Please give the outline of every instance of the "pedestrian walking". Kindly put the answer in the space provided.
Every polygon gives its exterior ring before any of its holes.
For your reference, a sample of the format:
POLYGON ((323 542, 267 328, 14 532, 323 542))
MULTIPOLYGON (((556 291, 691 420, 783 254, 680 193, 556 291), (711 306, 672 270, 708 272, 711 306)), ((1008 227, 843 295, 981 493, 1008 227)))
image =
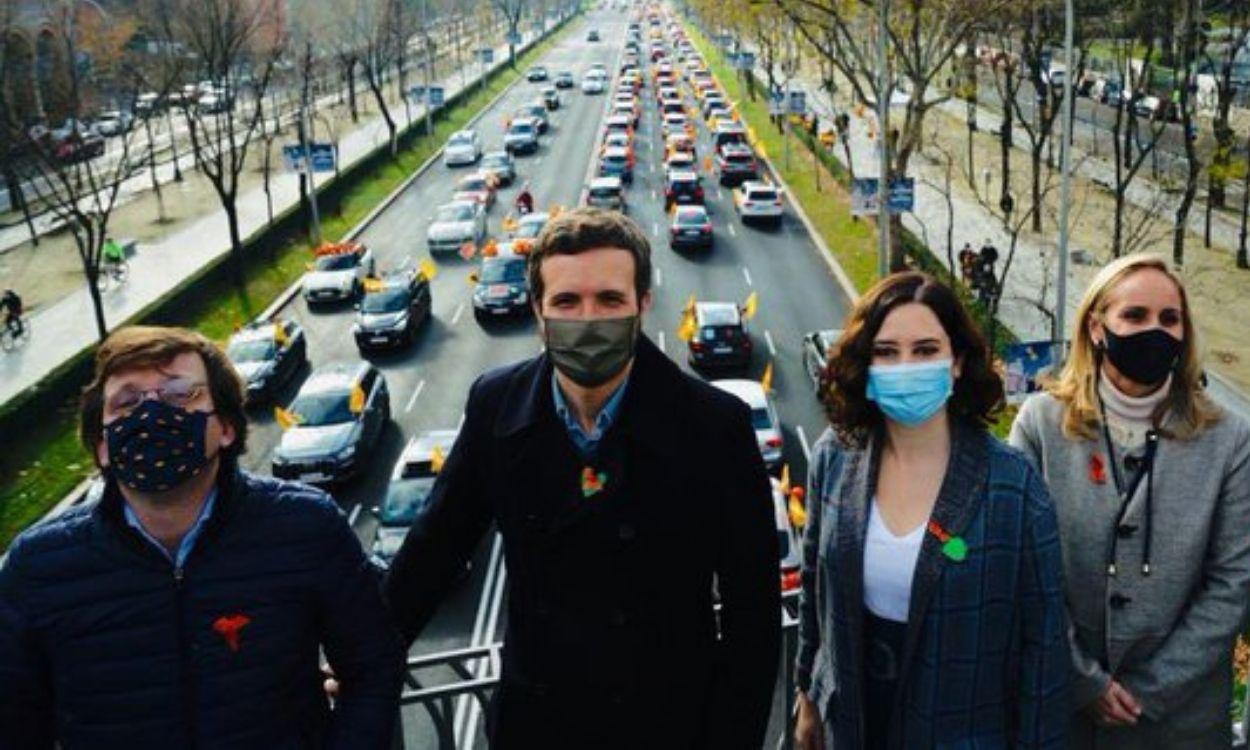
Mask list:
POLYGON ((106 477, 101 497, 27 530, 12 544, 0 574, 0 747, 27 750, 158 750, 224 747, 263 750, 374 750, 389 746, 397 714, 403 662, 398 638, 384 611, 379 583, 346 519, 328 495, 312 488, 248 474, 237 467, 248 437, 243 384, 221 349, 197 333, 175 328, 129 327, 117 331, 97 349, 94 378, 82 398, 80 437, 106 477), (341 686, 334 707, 327 702, 319 669, 321 651, 337 674, 341 686))
POLYGON ((1159 256, 1131 255, 1105 266, 1086 291, 1077 313, 1070 356, 1056 382, 1024 403, 1011 432, 1011 442, 1030 456, 1048 480, 1059 520, 1071 630, 1071 656, 1075 670, 1072 748, 1182 748, 1200 750, 1230 747, 1232 648, 1250 598, 1250 430, 1245 421, 1217 406, 1204 391, 1195 321, 1180 279, 1159 256))
POLYGON ((981 334, 949 287, 924 274, 909 271, 884 278, 858 302, 826 368, 820 391, 831 426, 816 444, 809 471, 796 673, 799 692, 796 737, 799 748, 1064 748, 1067 728, 1069 670, 1056 521, 1042 477, 1022 455, 991 437, 986 428, 1003 399, 1003 389, 981 334))
POLYGON ((491 527, 501 532, 508 575, 507 622, 501 680, 490 705, 487 733, 498 748, 761 748, 774 694, 780 635, 779 555, 770 486, 746 405, 682 371, 640 331, 651 304, 651 258, 648 238, 631 219, 615 212, 586 208, 564 212, 545 226, 527 260, 531 297, 545 351, 534 358, 484 374, 471 387, 459 436, 391 568, 385 592, 406 640, 420 634, 491 527))

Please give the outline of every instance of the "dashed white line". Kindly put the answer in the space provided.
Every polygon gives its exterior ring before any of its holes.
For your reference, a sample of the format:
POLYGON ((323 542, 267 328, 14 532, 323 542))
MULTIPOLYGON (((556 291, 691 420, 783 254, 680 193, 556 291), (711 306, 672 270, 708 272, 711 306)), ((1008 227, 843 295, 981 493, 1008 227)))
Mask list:
POLYGON ((423 378, 417 385, 405 408, 405 413, 410 412, 415 404, 425 385, 425 381, 423 378))
POLYGON ((804 429, 801 425, 796 425, 796 431, 806 460, 810 462, 810 449, 804 429))
POLYGON ((728 231, 731 236, 736 236, 736 231, 735 227, 733 223, 728 223, 728 231))
POLYGON ((659 236, 659 230, 658 223, 653 221, 652 230, 653 235, 657 237, 659 236))
POLYGON ((662 269, 656 267, 654 270, 654 277, 655 287, 661 287, 663 282, 662 269))
POLYGON ((463 313, 465 306, 462 301, 457 307, 453 314, 451 320, 451 324, 454 325, 458 323, 458 321, 463 313))
POLYGON ((349 525, 350 526, 354 527, 356 521, 359 516, 361 510, 363 506, 362 504, 356 504, 353 508, 348 517, 349 525))
POLYGON ((742 268, 743 275, 748 286, 753 286, 752 278, 748 268, 744 266, 742 268))
POLYGON ((658 345, 662 352, 666 352, 665 337, 665 333, 662 329, 658 334, 658 345))
POLYGON ((651 198, 653 201, 658 200, 658 193, 655 189, 651 189, 651 198))
POLYGON ((774 358, 777 356, 777 352, 769 330, 765 330, 764 335, 770 355, 774 358))
POLYGON ((463 411, 459 418, 457 426, 458 431, 463 425, 465 418, 465 414, 463 411))

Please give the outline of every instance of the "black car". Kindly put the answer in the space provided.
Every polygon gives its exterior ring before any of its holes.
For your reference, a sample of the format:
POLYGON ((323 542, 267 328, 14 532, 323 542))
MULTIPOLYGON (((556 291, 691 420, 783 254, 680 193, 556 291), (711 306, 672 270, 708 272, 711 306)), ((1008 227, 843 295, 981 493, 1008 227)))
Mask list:
POLYGON ((515 181, 516 175, 515 162, 509 151, 487 152, 482 158, 479 171, 493 175, 501 187, 510 186, 515 181))
POLYGON ((542 90, 542 96, 543 102, 547 110, 552 111, 560 109, 561 103, 557 89, 554 87, 547 87, 542 90))
POLYGON ((704 192, 697 173, 690 171, 674 171, 669 172, 666 182, 665 193, 665 202, 666 208, 676 205, 705 205, 704 192))
POLYGON ((703 369, 724 368, 740 369, 747 367, 751 360, 753 345, 745 326, 741 311, 736 304, 724 302, 698 302, 695 307, 695 331, 688 343, 690 367, 703 369))
POLYGON ((371 279, 366 282, 364 297, 358 307, 357 318, 352 330, 358 348, 362 353, 371 349, 405 346, 411 343, 420 324, 429 317, 431 306, 430 284, 423 274, 406 271, 390 275, 380 280, 371 279))
POLYGON ((708 214, 705 207, 701 205, 691 205, 689 206, 680 206, 674 211, 672 223, 670 227, 670 245, 674 250, 690 248, 708 250, 712 248, 714 240, 713 228, 708 214))
POLYGON ((472 296, 475 317, 480 321, 492 318, 529 314, 530 310, 529 286, 526 272, 527 260, 523 253, 517 252, 519 243, 532 243, 530 239, 499 243, 495 252, 483 258, 481 268, 471 276, 476 285, 472 296))
POLYGON ((716 162, 720 185, 735 186, 747 181, 758 179, 758 167, 753 153, 749 147, 739 143, 727 143, 717 151, 716 162))
POLYGON ((305 334, 300 325, 291 319, 251 324, 239 330, 229 340, 226 353, 246 385, 247 403, 254 404, 272 400, 279 391, 302 371, 307 362, 307 346, 305 334))
POLYGON ((280 442, 273 452, 272 473, 274 477, 318 484, 337 482, 359 474, 376 448, 391 416, 389 389, 382 373, 368 362, 339 362, 319 366, 304 382, 290 407, 279 412, 284 429, 280 442))
POLYGON ((548 73, 545 67, 541 66, 535 66, 530 68, 527 74, 527 80, 530 82, 540 82, 548 80, 548 73))
POLYGON ((591 29, 587 35, 587 42, 599 42, 601 38, 599 31, 595 29, 591 29))
POLYGON ((556 75, 554 83, 557 88, 564 89, 573 88, 575 84, 572 73, 565 71, 566 72, 561 72, 556 75))
POLYGON ((548 112, 546 104, 541 100, 521 106, 515 112, 515 119, 530 118, 536 122, 539 134, 545 134, 548 130, 548 112))

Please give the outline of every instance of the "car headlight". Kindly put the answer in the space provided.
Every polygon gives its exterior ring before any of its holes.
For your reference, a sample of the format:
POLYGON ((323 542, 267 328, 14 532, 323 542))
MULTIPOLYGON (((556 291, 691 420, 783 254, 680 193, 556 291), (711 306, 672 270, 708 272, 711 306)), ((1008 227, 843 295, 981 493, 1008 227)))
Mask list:
POLYGON ((362 328, 361 324, 358 322, 352 324, 351 329, 353 336, 361 334, 362 328))
POLYGON ((409 321, 409 316, 406 312, 397 318, 394 322, 391 327, 393 329, 397 329, 405 327, 409 321))
POLYGON ((528 299, 528 293, 525 291, 520 291, 517 295, 516 299, 519 304, 527 303, 528 299))
POLYGON ((351 459, 354 457, 356 450, 355 444, 351 444, 336 452, 333 456, 334 460, 338 462, 343 462, 351 459))

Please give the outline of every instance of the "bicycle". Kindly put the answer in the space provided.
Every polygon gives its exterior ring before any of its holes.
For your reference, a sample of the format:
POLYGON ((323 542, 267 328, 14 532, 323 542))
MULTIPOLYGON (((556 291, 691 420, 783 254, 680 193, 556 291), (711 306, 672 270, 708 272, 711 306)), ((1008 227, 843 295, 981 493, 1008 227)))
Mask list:
POLYGON ((0 350, 6 352, 11 352, 19 346, 28 343, 31 337, 31 325, 28 317, 22 315, 19 319, 21 323, 21 333, 15 333, 10 325, 6 323, 0 322, 0 350))
POLYGON ((112 285, 121 286, 125 284, 128 279, 130 268, 127 261, 123 260, 118 262, 112 263, 107 262, 102 264, 100 268, 100 272, 97 278, 97 283, 101 292, 105 291, 112 285))

